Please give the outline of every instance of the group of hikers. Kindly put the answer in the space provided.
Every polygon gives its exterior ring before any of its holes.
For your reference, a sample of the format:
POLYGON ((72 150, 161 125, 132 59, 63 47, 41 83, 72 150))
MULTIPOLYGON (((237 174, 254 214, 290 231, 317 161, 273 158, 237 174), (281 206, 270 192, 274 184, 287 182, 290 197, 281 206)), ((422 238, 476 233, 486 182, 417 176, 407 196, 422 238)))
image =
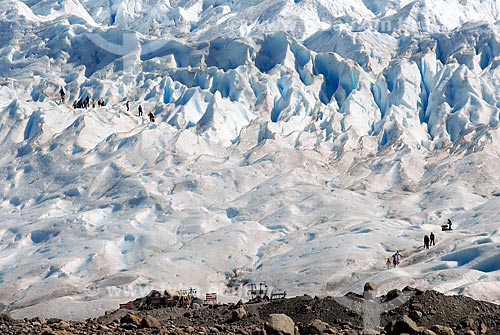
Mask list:
POLYGON ((396 268, 399 264, 401 260, 402 257, 398 249, 395 254, 392 255, 392 261, 391 258, 389 258, 387 259, 386 264, 387 268, 389 269, 393 267, 396 268))
POLYGON ((430 234, 430 236, 426 235, 424 237, 424 248, 429 249, 430 245, 435 246, 435 236, 432 231, 430 234))
POLYGON ((77 101, 76 99, 73 103, 73 108, 75 109, 84 108, 88 108, 92 106, 92 108, 99 107, 104 107, 106 104, 104 100, 104 99, 101 98, 96 101, 97 100, 93 100, 91 105, 89 96, 86 96, 84 100, 80 99, 77 101))
MULTIPOLYGON (((387 269, 394 268, 398 266, 400 262, 402 257, 398 249, 395 254, 392 255, 392 257, 387 258, 386 263, 387 269)), ((425 235, 424 238, 424 248, 429 250, 430 246, 435 246, 435 236, 433 232, 431 232, 430 235, 425 235)), ((451 225, 452 227, 452 223, 450 219, 448 219, 447 223, 441 226, 443 230, 452 230, 451 225)))
MULTIPOLYGON (((92 104, 91 104, 89 95, 84 98, 82 98, 73 102, 72 107, 75 109, 84 108, 88 108, 92 106, 92 108, 95 108, 96 106, 100 107, 104 107, 106 104, 105 99, 101 98, 96 101, 97 100, 92 100, 92 104)), ((63 88, 61 87, 59 91, 60 97, 60 104, 64 104, 65 100, 66 94, 63 88)))
MULTIPOLYGON (((106 106, 106 101, 102 98, 97 100, 92 100, 92 105, 90 102, 90 96, 85 97, 74 101, 72 105, 74 109, 87 108, 92 107, 93 108, 98 107, 102 107, 106 106)), ((64 89, 61 87, 59 91, 60 97, 60 103, 64 105, 66 95, 64 89)), ((150 111, 148 115, 150 122, 155 122, 155 115, 150 111)), ((138 115, 143 117, 143 110, 142 105, 138 105, 138 115)), ((126 101, 126 106, 127 112, 130 111, 130 105, 129 101, 126 101)))

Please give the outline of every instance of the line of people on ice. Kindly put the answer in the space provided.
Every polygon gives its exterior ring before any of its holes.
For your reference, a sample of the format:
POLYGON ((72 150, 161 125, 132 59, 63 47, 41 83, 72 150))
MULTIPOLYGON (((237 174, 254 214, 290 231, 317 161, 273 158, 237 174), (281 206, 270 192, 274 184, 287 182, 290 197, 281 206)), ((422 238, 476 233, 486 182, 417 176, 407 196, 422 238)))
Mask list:
MULTIPOLYGON (((89 96, 74 101, 72 105, 74 109, 87 108, 92 107, 93 108, 98 107, 102 107, 106 106, 106 101, 102 98, 97 100, 92 100, 92 105, 91 105, 89 96)), ((65 97, 66 95, 64 89, 61 87, 59 92, 60 96, 60 101, 62 105, 65 101, 65 97)), ((155 115, 150 111, 148 115, 150 122, 155 122, 155 115)), ((143 117, 143 112, 142 105, 138 105, 138 115, 143 117)), ((127 99, 126 106, 127 112, 130 111, 130 103, 127 99)))
POLYGON ((102 98, 101 98, 96 101, 97 100, 92 100, 92 104, 90 101, 89 95, 84 98, 86 99, 81 99, 73 101, 73 108, 75 109, 92 107, 93 108, 98 107, 102 107, 106 106, 106 101, 102 98))
MULTIPOLYGON (((92 108, 98 107, 102 107, 106 106, 106 101, 102 98, 97 99, 99 100, 92 100, 92 104, 91 104, 89 95, 84 98, 82 98, 73 102, 72 106, 74 109, 81 108, 88 108, 92 106, 92 108)), ((64 104, 65 100, 66 94, 63 88, 61 87, 59 91, 60 97, 60 104, 64 104)))

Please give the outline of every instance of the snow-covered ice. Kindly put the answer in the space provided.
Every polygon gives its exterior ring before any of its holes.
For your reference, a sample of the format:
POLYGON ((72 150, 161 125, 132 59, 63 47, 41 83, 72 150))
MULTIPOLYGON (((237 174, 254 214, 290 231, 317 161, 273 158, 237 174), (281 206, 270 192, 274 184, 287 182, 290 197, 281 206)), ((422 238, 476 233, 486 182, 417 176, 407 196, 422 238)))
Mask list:
POLYGON ((379 284, 382 291, 411 284, 500 303, 500 238, 499 231, 500 179, 497 166, 500 155, 499 2, 491 0, 426 1, 257 1, 57 0, 34 1, 7 0, 0 2, 0 179, 0 307, 18 317, 42 315, 78 319, 95 316, 155 289, 195 287, 200 294, 215 291, 226 301, 247 297, 239 285, 262 282, 291 294, 336 295, 359 290, 368 279, 379 284), (384 261, 398 249, 404 257, 399 268, 387 269, 384 261), (435 233, 438 244, 427 251, 423 247, 423 235, 435 233), (72 103, 89 96, 91 107, 73 109, 72 103), (440 226, 451 218, 454 230, 442 232, 440 226), (66 91, 65 103, 60 104, 59 88, 66 91), (106 106, 91 106, 102 97, 106 106), (155 114, 156 122, 149 122, 148 112, 155 114), (141 104, 145 116, 137 116, 141 104))

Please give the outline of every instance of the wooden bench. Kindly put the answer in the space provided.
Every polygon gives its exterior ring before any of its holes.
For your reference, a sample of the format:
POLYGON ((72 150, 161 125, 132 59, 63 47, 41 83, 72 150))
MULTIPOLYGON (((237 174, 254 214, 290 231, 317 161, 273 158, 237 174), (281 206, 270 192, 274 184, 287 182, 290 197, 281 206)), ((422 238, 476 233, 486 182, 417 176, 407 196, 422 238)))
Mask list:
POLYGON ((217 302, 217 293, 206 293, 204 303, 211 303, 213 304, 217 302))
POLYGON ((282 299, 285 299, 287 294, 286 291, 282 291, 284 292, 274 292, 271 294, 270 301, 282 299))

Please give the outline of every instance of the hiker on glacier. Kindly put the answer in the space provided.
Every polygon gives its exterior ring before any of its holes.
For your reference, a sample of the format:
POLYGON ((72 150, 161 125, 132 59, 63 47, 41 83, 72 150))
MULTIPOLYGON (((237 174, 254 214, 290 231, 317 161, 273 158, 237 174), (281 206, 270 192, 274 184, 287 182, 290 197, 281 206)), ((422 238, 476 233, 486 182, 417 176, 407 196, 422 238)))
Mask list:
POLYGON ((393 257, 393 262, 394 268, 398 266, 401 260, 401 254, 400 254, 398 249, 394 255, 393 253, 392 259, 393 257))
POLYGON ((434 236, 433 232, 431 232, 430 237, 430 244, 431 246, 435 246, 435 234, 434 236))
POLYGON ((143 114, 143 110, 141 105, 139 105, 138 110, 139 116, 142 116, 143 114))
POLYGON ((150 120, 150 122, 154 122, 153 123, 155 122, 155 118, 153 113, 150 111, 148 114, 148 116, 150 120))
POLYGON ((64 104, 65 100, 65 92, 63 88, 61 87, 59 91, 60 97, 60 103, 63 104, 64 104))
POLYGON ((427 249, 429 249, 429 244, 430 240, 428 235, 425 235, 424 238, 424 247, 427 249))

